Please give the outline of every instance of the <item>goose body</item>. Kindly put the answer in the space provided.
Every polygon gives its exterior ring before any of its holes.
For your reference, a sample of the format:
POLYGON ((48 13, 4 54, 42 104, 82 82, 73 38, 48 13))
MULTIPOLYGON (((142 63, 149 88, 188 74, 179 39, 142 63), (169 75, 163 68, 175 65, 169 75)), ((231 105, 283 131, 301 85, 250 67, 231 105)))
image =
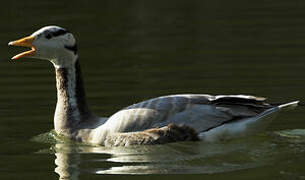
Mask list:
POLYGON ((69 138, 73 140, 91 144, 96 144, 108 146, 121 146, 151 144, 160 144, 179 141, 191 141, 200 140, 213 142, 218 140, 236 138, 249 135, 254 134, 264 129, 271 121, 275 114, 281 110, 290 107, 295 107, 299 101, 274 105, 266 103, 264 98, 247 95, 220 95, 216 96, 204 94, 186 94, 163 96, 138 103, 127 107, 119 111, 108 118, 95 116, 89 109, 87 104, 78 57, 76 42, 72 34, 63 28, 56 26, 47 26, 20 40, 10 42, 8 45, 28 47, 32 49, 17 55, 11 59, 18 59, 25 57, 49 60, 53 63, 56 72, 57 102, 54 118, 54 124, 55 130, 58 134, 69 138))

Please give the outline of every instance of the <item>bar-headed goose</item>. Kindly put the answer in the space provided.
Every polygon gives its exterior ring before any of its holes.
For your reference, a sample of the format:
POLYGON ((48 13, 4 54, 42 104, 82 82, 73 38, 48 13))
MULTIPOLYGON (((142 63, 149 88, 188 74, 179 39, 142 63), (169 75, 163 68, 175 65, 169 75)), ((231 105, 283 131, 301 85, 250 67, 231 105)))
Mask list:
POLYGON ((91 144, 96 144, 108 146, 121 146, 147 144, 159 144, 180 141, 194 141, 200 139, 204 141, 215 141, 221 139, 227 139, 241 137, 261 131, 271 122, 272 116, 285 107, 293 107, 297 105, 298 101, 282 104, 270 104, 266 103, 264 98, 246 95, 221 95, 215 96, 204 94, 184 94, 159 97, 135 104, 124 108, 108 118, 98 117, 91 113, 87 104, 78 57, 76 41, 73 35, 65 29, 57 26, 48 26, 42 28, 31 35, 22 39, 10 42, 9 45, 16 46, 21 46, 31 48, 31 50, 16 55, 11 59, 19 59, 24 57, 48 60, 53 63, 56 72, 57 92, 57 103, 54 118, 54 123, 56 134, 78 141, 91 144))

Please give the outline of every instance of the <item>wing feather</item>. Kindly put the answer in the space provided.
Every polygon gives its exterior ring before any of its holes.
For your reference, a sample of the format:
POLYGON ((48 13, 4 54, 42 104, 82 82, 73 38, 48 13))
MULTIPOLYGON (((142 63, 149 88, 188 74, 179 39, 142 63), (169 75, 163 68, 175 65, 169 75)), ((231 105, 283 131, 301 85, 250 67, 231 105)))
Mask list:
POLYGON ((180 124, 185 124, 192 127, 198 131, 203 131, 237 119, 254 116, 273 106, 264 102, 265 98, 245 95, 223 95, 215 96, 204 94, 184 94, 180 95, 176 95, 164 96, 152 99, 131 105, 112 115, 106 123, 110 126, 111 131, 120 132, 127 132, 142 131, 146 129, 157 127, 164 127, 171 123, 180 124))

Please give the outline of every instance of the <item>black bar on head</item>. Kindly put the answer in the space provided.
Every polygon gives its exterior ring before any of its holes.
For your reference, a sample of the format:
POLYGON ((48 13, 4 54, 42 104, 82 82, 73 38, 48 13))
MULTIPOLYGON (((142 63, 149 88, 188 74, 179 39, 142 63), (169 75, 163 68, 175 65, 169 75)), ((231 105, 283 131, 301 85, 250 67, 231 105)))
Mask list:
POLYGON ((65 48, 69 50, 74 52, 75 56, 77 53, 77 45, 76 44, 72 46, 65 46, 65 48))
POLYGON ((55 37, 66 34, 67 33, 68 33, 70 32, 64 29, 58 29, 60 30, 52 31, 48 31, 48 29, 45 33, 45 37, 48 39, 52 39, 50 38, 55 37))
POLYGON ((56 37, 57 36, 63 35, 67 33, 68 33, 68 31, 64 29, 59 29, 59 30, 52 32, 52 36, 56 37))

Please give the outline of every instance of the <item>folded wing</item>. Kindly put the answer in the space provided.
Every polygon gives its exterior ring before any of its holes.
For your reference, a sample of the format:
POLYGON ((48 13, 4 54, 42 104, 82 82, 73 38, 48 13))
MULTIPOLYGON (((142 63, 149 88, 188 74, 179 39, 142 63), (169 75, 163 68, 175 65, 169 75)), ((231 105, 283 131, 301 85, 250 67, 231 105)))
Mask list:
POLYGON ((131 132, 142 131, 147 129, 166 126, 169 124, 183 124, 192 127, 198 132, 202 132, 229 122, 249 117, 255 116, 269 108, 272 108, 273 106, 264 102, 266 98, 242 95, 224 95, 214 96, 202 94, 203 95, 189 94, 185 94, 183 95, 174 95, 155 98, 132 105, 125 108, 111 116, 104 126, 111 132, 131 132))

